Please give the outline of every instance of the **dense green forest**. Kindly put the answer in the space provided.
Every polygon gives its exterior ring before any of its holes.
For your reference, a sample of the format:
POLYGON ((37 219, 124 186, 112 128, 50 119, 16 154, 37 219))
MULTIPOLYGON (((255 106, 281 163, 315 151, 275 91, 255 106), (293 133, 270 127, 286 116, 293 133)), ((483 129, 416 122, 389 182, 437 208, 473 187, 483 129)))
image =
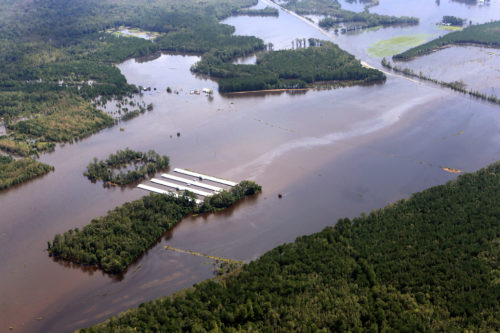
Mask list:
POLYGON ((177 295, 141 304, 139 307, 83 332, 150 331, 178 332, 221 331, 277 331, 368 332, 498 331, 500 327, 500 174, 500 164, 496 163, 475 173, 462 175, 455 180, 429 189, 381 209, 354 219, 340 219, 334 227, 329 227, 318 233, 298 238, 294 243, 280 246, 265 254, 259 259, 244 266, 238 274, 233 274, 217 281, 209 280, 177 295))
POLYGON ((472 44, 479 46, 493 47, 500 48, 500 21, 493 22, 470 26, 460 31, 452 32, 426 43, 410 49, 400 54, 394 55, 393 59, 397 61, 407 61, 413 58, 431 53, 432 52, 451 45, 472 44))
POLYGON ((386 76, 378 70, 364 68, 356 58, 331 42, 314 39, 309 39, 309 47, 305 47, 305 41, 302 48, 297 48, 293 50, 284 50, 263 52, 258 55, 256 65, 236 65, 227 61, 224 54, 220 54, 216 52, 207 54, 194 66, 193 71, 211 75, 219 78, 219 90, 223 92, 246 91, 270 89, 280 89, 301 88, 324 84, 361 83, 368 83, 384 81, 386 76))
POLYGON ((101 179, 105 184, 110 183, 120 185, 125 185, 147 177, 147 176, 167 167, 169 163, 169 156, 161 156, 153 150, 148 151, 147 153, 136 151, 126 148, 127 149, 117 151, 115 154, 110 154, 108 158, 100 161, 96 158, 88 165, 84 174, 88 179, 94 182, 101 179), (133 169, 129 168, 133 165, 133 169), (122 171, 122 168, 127 169, 122 171), (119 172, 114 171, 119 170, 119 172))
POLYGON ((25 158, 16 160, 9 156, 0 155, 0 190, 6 189, 12 186, 42 175, 43 175, 55 169, 53 167, 36 161, 31 158, 25 158))
MULTIPOLYGON (((48 251, 51 256, 81 264, 94 265, 109 273, 121 273, 140 255, 150 247, 167 231, 177 224, 184 217, 191 213, 198 213, 213 212, 228 207, 245 196, 249 196, 261 191, 261 187, 253 182, 243 181, 230 191, 221 193, 213 200, 206 200, 200 207, 195 203, 196 195, 186 190, 183 195, 151 194, 133 202, 129 202, 111 211, 105 216, 95 219, 81 230, 77 228, 55 236, 52 242, 48 242, 48 251)), ((118 160, 122 160, 122 154, 118 154, 114 157, 118 160)))
POLYGON ((284 3, 275 1, 286 8, 301 15, 306 15, 310 14, 317 15, 323 15, 328 16, 319 22, 319 25, 324 28, 340 27, 340 24, 344 24, 344 30, 349 30, 348 25, 355 27, 356 29, 372 27, 380 25, 409 24, 418 24, 418 18, 405 16, 399 17, 370 13, 368 9, 372 4, 368 4, 364 11, 358 13, 351 11, 342 9, 340 3, 336 0, 284 0, 284 3))
POLYGON ((202 204, 196 209, 196 213, 209 213, 219 211, 225 209, 229 207, 246 196, 250 196, 255 194, 261 192, 261 186, 251 181, 243 181, 228 190, 224 190, 211 196, 205 198, 202 204))
POLYGON ((325 28, 340 27, 340 24, 350 23, 353 27, 346 27, 342 30, 362 29, 382 25, 409 24, 413 25, 419 22, 418 18, 412 17, 397 17, 370 13, 366 11, 358 13, 342 10, 333 17, 329 17, 319 20, 319 27, 325 28))

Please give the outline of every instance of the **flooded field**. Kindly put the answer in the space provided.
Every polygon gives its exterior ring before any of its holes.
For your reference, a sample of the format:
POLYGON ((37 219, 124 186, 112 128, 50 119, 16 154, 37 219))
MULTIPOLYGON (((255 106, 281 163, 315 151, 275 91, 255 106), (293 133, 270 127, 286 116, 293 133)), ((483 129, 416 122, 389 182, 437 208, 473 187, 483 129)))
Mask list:
POLYGON ((467 89, 471 89, 476 90, 488 96, 491 95, 500 96, 500 50, 497 49, 471 46, 453 46, 413 60, 408 62, 397 63, 398 66, 411 69, 417 74, 422 72, 425 76, 447 82, 451 82, 458 81, 463 83, 467 89))
MULTIPOLYGON (((16 332, 64 332, 91 325, 145 301, 176 292, 213 275, 213 267, 208 259, 165 250, 164 245, 248 262, 281 243, 293 241, 298 236, 319 231, 342 217, 351 217, 408 196, 413 193, 455 178, 456 174, 444 171, 445 167, 471 172, 500 159, 500 108, 441 88, 391 76, 381 85, 325 90, 311 90, 298 93, 255 93, 218 95, 216 81, 193 75, 189 69, 199 57, 165 54, 138 61, 131 58, 118 66, 129 82, 151 88, 139 100, 155 105, 153 110, 73 144, 58 147, 54 153, 43 155, 40 160, 55 166, 55 172, 0 194, 1 221, 0 226, 0 315, 1 331, 13 325, 16 332), (170 156, 171 165, 237 181, 245 179, 254 180, 263 186, 263 193, 219 214, 186 218, 132 265, 123 276, 108 276, 99 271, 54 261, 48 257, 45 248, 54 235, 75 227, 82 227, 114 207, 148 194, 134 186, 106 188, 88 181, 82 174, 93 157, 101 159, 124 147, 143 151, 151 149, 170 156), (213 98, 190 93, 206 87, 215 91, 213 98)), ((235 26, 237 34, 258 36, 277 48, 289 48, 295 38, 327 38, 313 26, 281 11, 279 17, 232 17, 223 22, 235 26)), ((376 65, 380 61, 367 55, 366 49, 374 42, 400 34, 428 32, 431 26, 410 28, 392 28, 334 37, 334 41, 360 58, 376 65)), ((411 4, 381 0, 380 5, 371 9, 397 15, 419 14, 430 23, 445 10, 434 13, 436 2, 430 1, 429 8, 416 1, 411 4)), ((439 7, 459 8, 468 16, 489 21, 490 13, 478 9, 458 3, 441 3, 439 7)))

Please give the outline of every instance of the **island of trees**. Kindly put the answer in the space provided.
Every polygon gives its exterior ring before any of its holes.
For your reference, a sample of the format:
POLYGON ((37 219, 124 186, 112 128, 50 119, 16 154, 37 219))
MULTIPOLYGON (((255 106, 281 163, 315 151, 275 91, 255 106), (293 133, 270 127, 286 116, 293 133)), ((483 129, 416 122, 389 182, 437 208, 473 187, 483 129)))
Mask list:
POLYGON ((344 31, 363 29, 382 25, 383 26, 399 24, 415 25, 419 22, 418 18, 412 17, 399 17, 376 14, 366 11, 358 13, 345 10, 340 10, 339 13, 331 17, 324 18, 319 21, 319 26, 323 28, 328 28, 337 27, 338 30, 344 31), (350 23, 353 27, 348 27, 340 28, 340 24, 345 24, 350 23))
POLYGON ((471 45, 500 48, 500 21, 496 21, 483 24, 469 26, 460 31, 452 32, 426 43, 410 49, 402 53, 393 56, 393 60, 398 61, 407 61, 417 57, 422 56, 449 46, 456 45, 471 45))
POLYGON ((121 273, 139 256, 150 247, 167 231, 177 224, 184 217, 191 213, 201 213, 217 211, 228 207, 245 196, 252 195, 261 191, 261 187, 253 182, 249 181, 243 181, 228 191, 224 191, 203 202, 199 207, 196 203, 196 196, 189 191, 177 196, 169 194, 151 194, 133 202, 129 202, 111 211, 105 216, 95 219, 81 230, 77 228, 55 236, 52 242, 48 242, 48 251, 51 256, 76 263, 87 265, 94 265, 109 273, 121 273))
POLYGON ((279 11, 275 8, 267 6, 264 8, 260 9, 256 9, 242 8, 234 11, 233 15, 238 15, 259 16, 279 16, 279 11))
POLYGON ((302 46, 292 50, 282 50, 259 53, 256 65, 249 65, 231 64, 225 54, 216 52, 207 54, 194 66, 193 71, 210 75, 219 78, 219 91, 224 92, 247 91, 273 89, 295 89, 323 85, 334 85, 381 82, 386 79, 385 75, 378 70, 365 68, 354 57, 331 42, 314 39, 308 39, 309 44, 307 48, 305 41, 300 40, 302 46))
POLYGON ((412 17, 398 17, 385 15, 381 15, 369 12, 369 8, 376 4, 369 1, 364 11, 358 13, 351 11, 342 9, 340 3, 336 0, 287 0, 283 1, 274 1, 287 9, 295 12, 300 15, 323 15, 328 16, 320 21, 319 25, 324 28, 330 28, 334 27, 344 32, 350 30, 362 29, 382 25, 384 26, 398 24, 418 24, 418 18, 412 17))
POLYGON ((452 26, 462 27, 465 24, 466 20, 464 19, 453 16, 443 16, 442 23, 444 24, 448 24, 452 26))
POLYGON ((96 158, 88 165, 84 174, 88 179, 94 182, 101 179, 105 184, 125 185, 146 178, 147 176, 167 167, 169 163, 169 156, 161 156, 153 150, 144 153, 126 148, 126 149, 117 151, 115 154, 110 154, 108 158, 100 161, 96 158), (123 168, 127 169, 124 171, 115 172, 123 168))
POLYGON ((400 332, 463 331, 497 331, 500 326, 499 311, 500 303, 500 220, 500 164, 496 163, 475 173, 462 175, 455 180, 413 195, 409 198, 354 219, 340 219, 335 226, 309 236, 300 237, 293 243, 280 246, 265 254, 257 260, 246 265, 239 271, 216 281, 208 280, 176 295, 141 304, 139 307, 82 332, 151 331, 352 331, 396 331, 400 332))
POLYGON ((10 156, 0 155, 0 190, 6 189, 12 186, 45 174, 55 169, 51 166, 47 165, 30 158, 25 158, 16 160, 10 156))
POLYGON ((231 206, 238 201, 242 199, 246 196, 250 196, 255 194, 261 192, 261 186, 251 181, 247 181, 245 180, 227 190, 224 190, 211 196, 205 198, 201 205, 197 207, 195 212, 201 214, 206 213, 210 213, 220 211, 225 209, 231 206))

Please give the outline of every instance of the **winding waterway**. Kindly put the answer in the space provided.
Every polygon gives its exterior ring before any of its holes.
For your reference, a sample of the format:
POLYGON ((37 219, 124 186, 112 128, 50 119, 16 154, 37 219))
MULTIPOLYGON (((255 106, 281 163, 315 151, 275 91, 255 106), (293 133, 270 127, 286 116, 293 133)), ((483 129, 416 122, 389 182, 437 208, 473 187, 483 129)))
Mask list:
MULTIPOLYGON (((207 87, 217 91, 217 82, 190 74, 189 67, 199 59, 193 56, 162 55, 150 61, 128 60, 118 66, 130 83, 157 88, 141 98, 147 103, 153 103, 154 110, 73 144, 58 147, 54 153, 41 156, 41 160, 55 166, 55 172, 0 194, 0 332, 14 326, 16 332, 61 332, 91 325, 145 301, 169 294, 213 276, 212 266, 206 259, 165 250, 163 245, 240 260, 249 261, 280 244, 293 241, 298 236, 319 231, 344 216, 353 217, 410 195, 415 192, 454 179, 456 175, 443 171, 440 167, 451 167, 468 172, 476 170, 500 158, 500 108, 439 87, 391 76, 383 85, 292 93, 215 95, 212 100, 202 95, 190 95, 190 90, 207 87), (147 194, 133 187, 109 188, 90 183, 81 173, 93 157, 102 158, 123 147, 141 150, 151 149, 170 156, 172 165, 234 180, 251 179, 263 185, 264 193, 225 212, 205 217, 188 217, 166 235, 120 277, 111 277, 101 272, 52 261, 44 250, 55 234, 88 224, 90 220, 123 203, 147 194), (164 90, 169 86, 180 93, 169 94, 164 90)), ((366 50, 372 43, 400 34, 427 32, 436 27, 429 25, 448 7, 477 22, 490 20, 494 15, 489 11, 458 3, 441 1, 439 6, 433 1, 413 1, 404 8, 395 0, 380 0, 380 5, 371 10, 400 15, 416 15, 422 18, 421 26, 383 29, 348 35, 332 36, 334 42, 377 67, 380 60, 369 56, 366 50)), ((279 17, 231 17, 224 22, 235 26, 237 34, 254 35, 274 44, 276 48, 289 48, 294 38, 327 38, 310 24, 282 11, 279 17)), ((489 6, 499 6, 497 0, 489 6)))

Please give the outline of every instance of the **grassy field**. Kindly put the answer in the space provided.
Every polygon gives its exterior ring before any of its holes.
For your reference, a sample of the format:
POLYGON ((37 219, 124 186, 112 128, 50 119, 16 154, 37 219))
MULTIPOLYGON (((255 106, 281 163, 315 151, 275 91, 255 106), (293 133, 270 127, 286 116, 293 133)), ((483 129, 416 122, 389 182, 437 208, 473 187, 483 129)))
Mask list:
POLYGON ((435 36, 432 34, 416 34, 414 35, 400 36, 385 40, 374 43, 369 49, 368 47, 368 52, 371 56, 380 57, 386 57, 394 55, 399 53, 409 48, 414 47, 423 43, 435 36))

